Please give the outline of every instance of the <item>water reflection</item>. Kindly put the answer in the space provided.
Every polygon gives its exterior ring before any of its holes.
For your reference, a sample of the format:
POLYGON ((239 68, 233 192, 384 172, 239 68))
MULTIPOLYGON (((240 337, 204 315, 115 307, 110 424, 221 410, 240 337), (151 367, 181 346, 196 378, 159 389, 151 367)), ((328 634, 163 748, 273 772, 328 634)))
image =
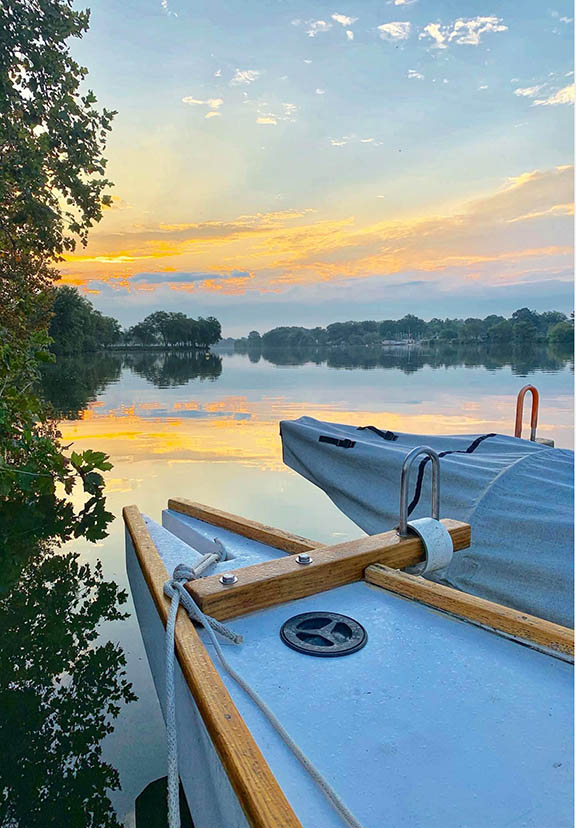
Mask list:
POLYGON ((222 372, 222 360, 217 354, 194 351, 152 352, 144 351, 123 354, 122 364, 130 369, 136 374, 143 377, 158 388, 169 388, 184 385, 194 379, 207 380, 216 380, 222 372))
POLYGON ((87 828, 120 827, 108 793, 120 787, 118 771, 101 757, 101 741, 111 731, 122 704, 135 699, 126 676, 124 655, 117 643, 96 641, 101 622, 127 618, 120 608, 128 597, 115 583, 104 580, 101 564, 81 562, 78 552, 61 550, 57 543, 20 537, 19 542, 13 541, 0 558, 0 736, 0 825, 6 828, 45 828, 49 826, 87 828))
POLYGON ((59 358, 56 363, 47 363, 42 365, 42 390, 44 398, 50 403, 59 419, 79 419, 81 412, 103 392, 109 384, 118 381, 122 368, 122 358, 118 355, 105 352, 97 354, 84 354, 80 357, 59 358))
POLYGON ((573 354, 561 349, 527 344, 519 348, 512 345, 482 346, 440 344, 427 349, 417 347, 391 348, 343 347, 339 348, 289 347, 275 348, 257 343, 248 345, 238 344, 239 352, 247 355, 251 362, 256 363, 262 359, 279 366, 295 366, 309 363, 319 365, 325 363, 328 367, 346 369, 397 368, 406 374, 416 373, 424 367, 443 368, 459 366, 481 367, 496 371, 510 365, 513 375, 524 376, 535 371, 558 371, 573 360, 573 354))

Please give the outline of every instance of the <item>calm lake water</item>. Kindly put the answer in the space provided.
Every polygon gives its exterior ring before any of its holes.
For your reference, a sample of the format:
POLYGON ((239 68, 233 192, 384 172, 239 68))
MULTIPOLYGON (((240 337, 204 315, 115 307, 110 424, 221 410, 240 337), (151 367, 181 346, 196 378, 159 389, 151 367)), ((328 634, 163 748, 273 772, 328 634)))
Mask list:
MULTIPOLYGON (((46 393, 63 414, 62 431, 66 442, 109 453, 115 468, 107 474, 108 508, 119 517, 123 506, 132 503, 158 521, 169 496, 183 496, 331 543, 358 536, 362 533, 332 505, 325 495, 282 465, 278 421, 308 415, 325 420, 426 434, 513 432, 516 393, 528 381, 541 391, 539 436, 553 438, 559 447, 572 447, 572 365, 570 359, 541 350, 511 354, 449 349, 429 354, 414 350, 373 356, 348 354, 327 355, 280 351, 264 358, 258 353, 197 355, 149 353, 112 354, 64 360, 46 372, 46 393)), ((129 677, 140 700, 123 708, 115 724, 115 732, 103 740, 103 757, 118 769, 123 790, 110 795, 122 823, 135 827, 135 798, 150 781, 166 775, 165 731, 134 614, 128 620, 107 623, 101 630, 101 639, 119 642, 127 655, 129 677)), ((127 588, 122 519, 117 516, 108 539, 96 546, 81 542, 72 545, 88 560, 102 559, 106 578, 127 588)))

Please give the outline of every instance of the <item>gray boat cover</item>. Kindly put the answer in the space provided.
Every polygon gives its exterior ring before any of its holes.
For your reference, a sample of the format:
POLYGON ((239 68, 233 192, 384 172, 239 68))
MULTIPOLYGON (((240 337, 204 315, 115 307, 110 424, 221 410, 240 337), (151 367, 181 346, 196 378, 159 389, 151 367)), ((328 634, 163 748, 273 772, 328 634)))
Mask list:
MULTIPOLYGON (((441 516, 469 522, 472 528, 472 547, 454 555, 451 565, 439 573, 429 575, 430 579, 566 626, 573 626, 573 551, 574 453, 569 450, 551 448, 529 441, 498 434, 480 435, 417 435, 323 422, 307 417, 280 423, 284 463, 326 492, 336 506, 368 534, 380 533, 398 525, 400 477, 404 458, 413 447, 427 445, 440 454, 441 516)), ((431 508, 431 462, 424 458, 414 462, 409 483, 409 519, 428 516, 431 508)))

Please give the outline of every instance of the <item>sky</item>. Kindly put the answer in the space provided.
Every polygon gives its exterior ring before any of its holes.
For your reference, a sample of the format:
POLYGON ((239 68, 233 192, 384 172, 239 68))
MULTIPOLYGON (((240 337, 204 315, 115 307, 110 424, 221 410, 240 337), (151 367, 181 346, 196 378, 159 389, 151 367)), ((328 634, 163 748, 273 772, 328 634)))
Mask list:
POLYGON ((78 247, 61 265, 63 282, 77 286, 97 308, 130 326, 158 309, 220 318, 225 337, 284 325, 324 325, 340 320, 398 318, 409 312, 426 319, 509 314, 518 307, 572 310, 573 116, 574 91, 572 3, 505 0, 365 0, 339 3, 299 0, 93 0, 90 31, 72 46, 75 57, 89 68, 89 83, 101 105, 118 111, 106 151, 113 203, 92 233, 87 248, 78 247))

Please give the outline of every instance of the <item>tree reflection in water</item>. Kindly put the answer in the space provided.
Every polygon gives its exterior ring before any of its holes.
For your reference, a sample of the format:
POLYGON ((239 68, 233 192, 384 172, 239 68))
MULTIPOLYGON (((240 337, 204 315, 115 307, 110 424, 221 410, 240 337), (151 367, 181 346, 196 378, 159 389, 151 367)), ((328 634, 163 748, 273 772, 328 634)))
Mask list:
POLYGON ((356 368, 367 369, 384 368, 400 370, 408 375, 417 372, 425 367, 440 368, 461 366, 468 367, 484 367, 489 370, 498 370, 510 365, 513 375, 524 376, 535 371, 558 371, 573 360, 573 354, 550 346, 526 345, 515 347, 511 345, 483 346, 440 344, 425 348, 415 347, 393 348, 356 346, 340 347, 271 347, 258 343, 247 346, 242 342, 239 352, 247 355, 253 363, 262 358, 275 365, 283 366, 326 363, 331 368, 349 369, 356 368))
POLYGON ((41 370, 42 387, 41 391, 44 398, 53 408, 58 419, 80 419, 82 411, 86 409, 89 403, 95 401, 98 395, 104 391, 109 384, 119 381, 123 359, 117 354, 106 352, 98 352, 75 357, 59 357, 57 362, 43 364, 41 370))
POLYGON ((65 825, 80 828, 120 826, 107 793, 120 787, 118 772, 101 758, 100 741, 111 731, 122 704, 136 699, 126 678, 124 654, 117 644, 97 641, 99 624, 128 617, 120 608, 128 596, 113 583, 103 580, 101 563, 82 563, 77 552, 63 551, 52 541, 29 542, 26 552, 7 548, 0 561, 0 743, 0 825, 6 828, 42 828, 65 825))
POLYGON ((123 355, 123 365, 128 367, 136 374, 143 377, 157 387, 162 388, 176 387, 184 385, 194 379, 207 380, 216 380, 222 373, 222 362, 221 357, 210 352, 196 351, 159 352, 149 351, 140 351, 123 355))

